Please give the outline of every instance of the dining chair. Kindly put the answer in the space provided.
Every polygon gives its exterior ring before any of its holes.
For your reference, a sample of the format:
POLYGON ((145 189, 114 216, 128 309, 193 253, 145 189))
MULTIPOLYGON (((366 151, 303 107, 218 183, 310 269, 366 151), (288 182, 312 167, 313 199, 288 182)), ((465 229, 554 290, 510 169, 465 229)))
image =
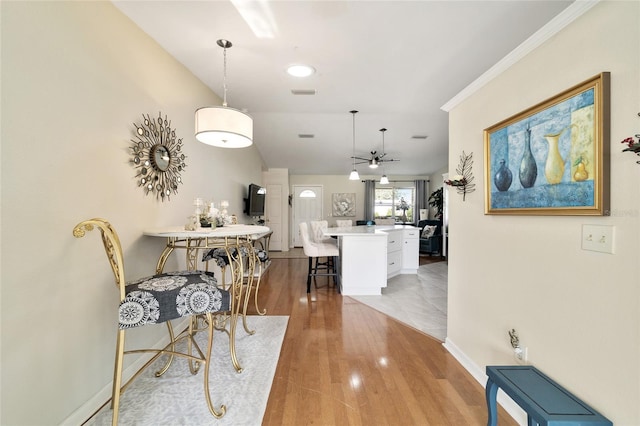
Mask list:
POLYGON ((313 277, 315 283, 315 277, 322 276, 333 277, 335 286, 340 292, 339 277, 339 250, 337 245, 332 242, 313 242, 310 237, 309 226, 306 222, 302 222, 299 226, 300 233, 303 246, 303 250, 308 259, 307 293, 310 293, 311 279, 313 277), (325 262, 320 261, 321 258, 326 258, 325 262))
POLYGON ((336 220, 336 223, 337 227, 351 227, 352 225, 352 220, 336 220))
POLYGON ((169 368, 175 355, 188 359, 191 373, 196 374, 202 365, 204 372, 204 396, 210 411, 216 419, 222 417, 227 410, 224 404, 217 411, 211 400, 209 386, 209 370, 213 339, 213 315, 230 311, 231 299, 229 292, 218 288, 213 273, 195 270, 162 273, 128 282, 125 281, 124 260, 120 240, 115 230, 107 220, 99 218, 81 221, 73 228, 73 235, 78 238, 84 237, 86 232, 98 228, 101 233, 103 245, 119 291, 118 326, 111 406, 113 411, 112 424, 117 426, 120 397, 130 383, 163 354, 169 355, 162 368, 155 373, 156 378, 162 376, 169 368), (171 341, 162 349, 146 349, 124 350, 126 330, 161 323, 166 323, 171 341), (128 353, 156 353, 126 384, 122 385, 123 358, 128 353), (189 320, 189 326, 183 331, 175 336, 171 320, 184 318, 189 320), (196 332, 203 331, 205 326, 207 334, 206 347, 200 348, 195 339, 196 332), (183 353, 175 345, 186 342, 186 348, 183 353), (204 317, 205 324, 199 323, 198 317, 204 317))
MULTIPOLYGON (((245 247, 240 247, 240 254, 243 258, 246 269, 243 279, 243 285, 246 289, 243 293, 242 312, 243 326, 247 334, 251 335, 255 333, 255 330, 250 330, 247 321, 247 314, 249 302, 253 291, 255 309, 258 315, 266 315, 266 309, 259 310, 258 297, 261 279, 270 262, 268 251, 261 247, 252 247, 254 255, 253 259, 249 256, 250 252, 249 248, 245 247), (254 271, 251 276, 249 270, 254 271), (251 262, 253 262, 253 267, 250 267, 251 262)), ((224 248, 212 248, 203 253, 202 260, 205 264, 205 270, 209 271, 209 261, 214 261, 220 271, 221 284, 222 288, 226 289, 230 287, 231 283, 227 283, 227 271, 230 264, 229 256, 224 248)), ((233 258, 238 255, 237 249, 233 249, 230 253, 233 258)), ((233 269, 228 270, 233 274, 233 269)), ((229 280, 233 282, 233 277, 229 280)))

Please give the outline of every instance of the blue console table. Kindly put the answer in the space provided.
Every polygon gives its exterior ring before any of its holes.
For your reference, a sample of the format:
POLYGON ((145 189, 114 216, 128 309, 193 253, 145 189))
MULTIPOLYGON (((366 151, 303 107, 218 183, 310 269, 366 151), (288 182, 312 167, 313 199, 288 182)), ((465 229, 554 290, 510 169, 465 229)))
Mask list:
POLYGON ((486 388, 486 398, 488 410, 488 426, 497 426, 497 412, 496 399, 498 387, 511 397, 527 414, 529 426, 541 425, 548 426, 612 426, 612 422, 593 409, 533 366, 486 366, 486 373, 488 377, 486 388))

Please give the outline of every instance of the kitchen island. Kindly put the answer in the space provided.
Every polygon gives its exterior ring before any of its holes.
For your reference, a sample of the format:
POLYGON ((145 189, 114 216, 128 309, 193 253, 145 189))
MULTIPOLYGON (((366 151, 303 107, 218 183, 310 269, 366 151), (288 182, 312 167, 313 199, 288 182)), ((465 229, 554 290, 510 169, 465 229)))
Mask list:
POLYGON ((323 232, 327 236, 337 237, 340 254, 340 277, 341 291, 343 295, 381 295, 381 289, 387 286, 387 279, 399 274, 417 274, 419 253, 419 229, 410 225, 371 226, 332 227, 323 232))

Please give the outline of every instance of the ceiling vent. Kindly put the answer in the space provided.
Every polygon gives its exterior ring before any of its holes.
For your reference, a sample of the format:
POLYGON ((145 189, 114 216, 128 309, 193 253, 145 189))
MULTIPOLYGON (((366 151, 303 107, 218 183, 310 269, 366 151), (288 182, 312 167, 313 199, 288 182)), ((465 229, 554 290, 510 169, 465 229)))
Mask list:
POLYGON ((414 139, 425 140, 429 137, 426 135, 413 135, 412 137, 411 135, 411 139, 414 139))
POLYGON ((302 139, 305 138, 313 138, 316 136, 313 134, 298 134, 298 137, 302 139))
POLYGON ((316 94, 316 90, 314 89, 292 89, 291 92, 294 95, 314 95, 316 94))

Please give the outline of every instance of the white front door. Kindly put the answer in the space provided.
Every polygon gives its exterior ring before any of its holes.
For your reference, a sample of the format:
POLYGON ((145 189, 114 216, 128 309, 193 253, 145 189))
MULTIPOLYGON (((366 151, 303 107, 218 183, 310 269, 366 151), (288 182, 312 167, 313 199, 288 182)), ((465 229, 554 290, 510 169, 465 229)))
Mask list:
POLYGON ((305 222, 322 219, 323 187, 319 185, 293 185, 293 209, 292 228, 293 243, 294 247, 302 247, 302 242, 299 230, 299 224, 305 222))

